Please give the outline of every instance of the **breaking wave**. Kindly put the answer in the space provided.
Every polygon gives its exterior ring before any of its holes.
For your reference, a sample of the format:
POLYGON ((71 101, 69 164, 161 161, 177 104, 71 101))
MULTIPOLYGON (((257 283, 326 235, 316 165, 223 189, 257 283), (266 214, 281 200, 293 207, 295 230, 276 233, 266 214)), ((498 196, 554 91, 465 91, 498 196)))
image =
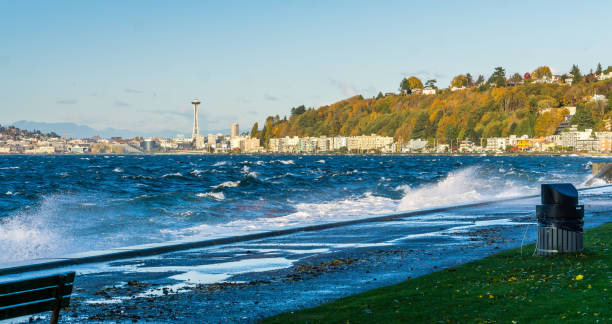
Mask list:
POLYGON ((208 192, 204 193, 197 193, 196 196, 199 197, 205 197, 212 198, 216 200, 224 200, 225 198, 225 194, 224 196, 223 192, 208 192))
MULTIPOLYGON (((398 211, 404 211, 441 206, 495 199, 506 198, 524 195, 536 192, 536 188, 517 184, 513 181, 486 179, 480 174, 478 167, 470 167, 449 173, 445 178, 436 183, 413 188, 407 185, 397 187, 405 193, 398 206, 398 211)), ((506 173, 506 170, 499 169, 499 173, 506 173)))

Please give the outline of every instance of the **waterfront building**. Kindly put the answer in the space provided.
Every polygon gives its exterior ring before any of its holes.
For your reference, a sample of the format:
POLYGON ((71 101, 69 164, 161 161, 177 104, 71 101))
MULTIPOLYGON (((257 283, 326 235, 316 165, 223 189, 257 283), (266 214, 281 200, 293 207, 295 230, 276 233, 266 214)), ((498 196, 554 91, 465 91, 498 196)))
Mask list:
POLYGON ((238 137, 239 135, 239 124, 237 123, 232 123, 230 127, 230 136, 231 138, 238 137))
POLYGON ((326 152, 330 150, 330 138, 329 140, 326 136, 322 136, 318 138, 317 147, 318 151, 321 152, 326 152))
POLYGON ((347 149, 350 151, 359 151, 380 150, 393 143, 393 137, 386 137, 378 136, 375 134, 370 134, 372 135, 352 136, 347 139, 347 149))
POLYGON ((330 149, 336 151, 347 147, 347 137, 341 136, 335 136, 337 137, 330 138, 330 149))
POLYGON ((411 139, 406 143, 405 143, 403 148, 402 146, 402 152, 406 152, 421 151, 427 147, 428 143, 428 141, 418 138, 420 139, 411 139))
POLYGON ((507 138, 500 138, 494 137, 496 138, 488 138, 486 139, 487 143, 486 147, 486 151, 505 151, 505 149, 509 142, 507 138))
POLYGON ((207 143, 210 147, 215 148, 218 140, 221 135, 222 138, 222 134, 208 134, 207 137, 207 143))
POLYGON ((55 148, 51 146, 37 146, 33 147, 24 151, 25 154, 54 154, 55 152, 55 148))
POLYGON ((230 140, 230 148, 231 150, 240 149, 241 145, 240 143, 246 138, 244 137, 239 136, 235 137, 231 137, 230 140))
POLYGON ((240 151, 243 153, 256 153, 261 152, 264 150, 263 149, 260 145, 260 139, 258 138, 244 138, 240 143, 240 151))
POLYGON ((603 152, 612 152, 612 132, 596 132, 596 137, 598 141, 598 151, 603 152))

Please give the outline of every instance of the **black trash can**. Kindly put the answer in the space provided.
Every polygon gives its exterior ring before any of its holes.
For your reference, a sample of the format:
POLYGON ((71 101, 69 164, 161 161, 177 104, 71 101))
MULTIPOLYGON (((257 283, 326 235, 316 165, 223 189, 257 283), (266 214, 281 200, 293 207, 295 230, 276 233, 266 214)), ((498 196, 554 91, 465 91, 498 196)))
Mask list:
POLYGON ((571 184, 541 184, 541 193, 542 205, 536 205, 536 214, 538 221, 537 249, 538 255, 548 255, 560 253, 578 253, 583 251, 583 229, 584 205, 578 205, 578 193, 575 187, 571 184))

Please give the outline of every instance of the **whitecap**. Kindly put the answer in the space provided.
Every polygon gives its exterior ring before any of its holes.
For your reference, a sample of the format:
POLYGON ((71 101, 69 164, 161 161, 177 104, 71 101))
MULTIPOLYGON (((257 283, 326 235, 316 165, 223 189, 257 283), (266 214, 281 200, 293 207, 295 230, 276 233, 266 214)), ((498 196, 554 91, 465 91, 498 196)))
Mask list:
POLYGON ((162 177, 162 178, 173 177, 180 177, 184 176, 179 172, 175 172, 177 173, 164 174, 162 177))
POLYGON ((218 200, 224 200, 225 198, 225 194, 224 196, 223 192, 206 192, 204 193, 197 193, 196 196, 199 197, 203 198, 205 197, 212 198, 218 200))
POLYGON ((117 167, 112 170, 112 171, 117 173, 121 173, 125 171, 121 168, 119 167, 117 167))
POLYGON ((199 177, 201 173, 205 172, 204 171, 197 169, 195 169, 191 171, 190 174, 194 175, 199 177))
POLYGON ((428 184, 415 188, 408 186, 400 186, 395 189, 404 190, 405 194, 401 200, 398 207, 398 211, 403 211, 462 203, 517 196, 536 191, 536 189, 525 186, 521 186, 510 182, 491 181, 491 178, 484 179, 480 176, 476 167, 470 167, 449 173, 445 178, 438 182, 433 184, 428 184), (498 190, 503 187, 502 191, 498 190))
POLYGON ((293 160, 273 160, 270 162, 277 162, 282 164, 287 165, 295 164, 293 160))
POLYGON ((211 187, 216 189, 218 188, 229 187, 227 188, 234 187, 238 187, 240 183, 239 181, 227 181, 218 185, 212 186, 211 187))

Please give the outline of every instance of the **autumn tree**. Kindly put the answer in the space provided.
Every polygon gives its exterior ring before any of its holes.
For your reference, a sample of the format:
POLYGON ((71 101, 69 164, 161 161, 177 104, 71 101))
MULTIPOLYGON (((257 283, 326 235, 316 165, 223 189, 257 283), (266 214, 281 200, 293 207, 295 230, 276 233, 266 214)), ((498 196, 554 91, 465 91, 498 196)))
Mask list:
POLYGON ((407 91, 413 89, 422 89, 423 85, 420 79, 414 76, 411 76, 411 77, 403 79, 400 84, 400 90, 405 90, 407 91))
POLYGON ((256 123, 254 124, 250 133, 250 136, 253 137, 258 137, 258 122, 254 122, 256 123))
POLYGON ((549 136, 554 134, 558 126, 565 120, 565 116, 569 114, 569 111, 566 109, 553 109, 542 114, 536 121, 535 128, 534 126, 535 135, 539 137, 549 136))
POLYGON ((499 87, 503 86, 506 84, 506 80, 505 69, 502 67, 496 67, 493 73, 489 79, 487 83, 494 84, 499 87))
POLYGON ((457 88, 466 87, 469 85, 470 81, 465 75, 461 74, 454 77, 451 82, 451 86, 457 88))
POLYGON ((458 134, 459 132, 455 125, 453 124, 448 124, 448 125, 445 130, 444 134, 447 142, 448 143, 452 145, 453 142, 457 143, 458 134))
POLYGON ((549 77, 548 78, 552 77, 552 73, 550 68, 547 66, 541 66, 537 68, 531 73, 531 76, 535 79, 541 79, 545 77, 549 77))
POLYGON ((523 79, 519 73, 514 73, 509 79, 510 82, 514 84, 519 84, 523 79))

